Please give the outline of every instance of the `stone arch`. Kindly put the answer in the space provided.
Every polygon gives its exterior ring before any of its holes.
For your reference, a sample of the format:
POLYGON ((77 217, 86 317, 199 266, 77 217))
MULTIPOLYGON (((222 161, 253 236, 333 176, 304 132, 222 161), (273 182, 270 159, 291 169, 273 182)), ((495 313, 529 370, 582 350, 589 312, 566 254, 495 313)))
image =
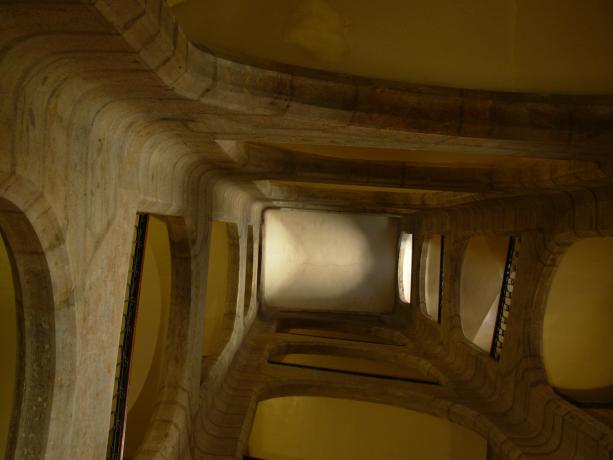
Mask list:
POLYGON ((20 338, 17 384, 20 389, 15 402, 6 458, 67 458, 71 443, 76 371, 76 323, 74 299, 69 260, 66 250, 63 233, 50 206, 33 185, 20 177, 14 176, 0 186, 0 226, 12 261, 20 338))

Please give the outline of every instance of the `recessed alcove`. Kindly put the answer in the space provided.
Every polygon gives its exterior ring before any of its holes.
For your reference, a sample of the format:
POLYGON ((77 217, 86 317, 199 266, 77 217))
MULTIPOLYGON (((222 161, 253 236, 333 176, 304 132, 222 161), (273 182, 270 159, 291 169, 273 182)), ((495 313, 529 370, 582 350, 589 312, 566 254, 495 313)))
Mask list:
POLYGON ((255 458, 283 460, 403 460, 409 458, 424 460, 485 460, 487 448, 485 439, 473 432, 452 422, 423 413, 398 407, 368 402, 336 398, 309 396, 287 396, 262 401, 258 404, 248 444, 248 455, 255 458))
POLYGON ((398 291, 400 300, 405 303, 411 303, 411 297, 412 270, 413 260, 413 235, 408 233, 403 232, 400 238, 400 242, 398 264, 398 291))
POLYGON ((325 311, 378 314, 390 312, 394 308, 398 230, 397 219, 388 216, 280 209, 265 211, 264 219, 263 278, 262 282, 264 303, 268 307, 282 310, 325 311))
POLYGON ((10 259, 8 249, 0 230, 0 363, 2 363, 2 371, 0 375, 0 456, 4 458, 9 442, 10 430, 14 412, 15 394, 18 379, 19 369, 18 365, 19 355, 18 315, 15 294, 12 263, 10 259))
POLYGON ((440 321, 441 287, 442 283, 444 248, 444 237, 439 234, 433 234, 424 241, 422 249, 422 261, 423 269, 422 282, 423 298, 422 311, 430 318, 436 321, 440 321))
MULTIPOLYGON (((56 338, 56 306, 54 302, 52 275, 48 262, 48 249, 42 248, 45 240, 41 240, 27 214, 9 200, 0 198, 0 399, 0 456, 8 458, 42 458, 48 450, 51 429, 50 424, 54 397, 62 398, 57 391, 55 374, 57 361, 64 363, 65 356, 56 356, 57 344, 62 345, 63 338, 56 338)), ((30 209, 37 209, 35 200, 27 203, 30 209)), ((61 277, 61 267, 55 267, 57 279, 61 277)), ((46 223, 45 218, 39 218, 37 224, 46 223)), ((46 229, 53 235, 52 225, 46 229)), ((67 323, 61 323, 60 327, 66 327, 67 323)))
POLYGON ((252 299, 254 266, 254 247, 253 226, 249 224, 248 228, 246 250, 245 280, 244 301, 244 316, 247 316, 252 299))
POLYGON ((593 405, 613 403, 613 335, 610 330, 613 322, 613 237, 581 239, 570 246, 563 255, 555 271, 547 297, 542 330, 542 355, 549 382, 561 394, 576 403, 593 405))
POLYGON ((219 352, 231 329, 236 312, 236 307, 238 288, 239 244, 238 228, 236 224, 217 221, 213 221, 211 225, 211 232, 210 236, 206 294, 204 318, 204 328, 202 353, 204 357, 213 355, 219 352))
POLYGON ((491 236, 478 235, 471 238, 467 245, 462 262, 460 286, 460 315, 463 332, 466 338, 483 350, 490 353, 496 322, 506 262, 509 249, 509 236, 491 236))

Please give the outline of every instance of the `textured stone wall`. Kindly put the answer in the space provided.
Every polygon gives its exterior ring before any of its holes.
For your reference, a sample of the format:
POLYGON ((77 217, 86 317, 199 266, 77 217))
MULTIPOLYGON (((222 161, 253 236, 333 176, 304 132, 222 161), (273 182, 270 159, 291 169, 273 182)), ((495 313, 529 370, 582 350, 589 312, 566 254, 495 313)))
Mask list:
MULTIPOLYGON (((164 383, 153 420, 137 459, 240 458, 259 399, 292 394, 340 396, 392 404, 441 416, 475 430, 488 440, 493 458, 612 459, 613 439, 611 428, 556 396, 546 381, 539 354, 544 300, 558 257, 575 238, 610 233, 613 226, 610 155, 613 148, 613 99, 609 96, 541 96, 420 87, 304 71, 258 67, 215 56, 190 44, 161 0, 102 0, 94 2, 3 2, 0 6, 0 222, 18 262, 23 259, 22 290, 24 312, 34 303, 42 312, 25 336, 24 405, 14 439, 14 458, 104 458, 133 228, 137 212, 155 213, 169 223, 173 267, 168 357, 164 383), (260 221, 263 208, 284 205, 300 208, 405 213, 404 228, 416 235, 415 273, 419 273, 421 241, 433 232, 446 235, 445 295, 440 326, 412 306, 398 303, 393 313, 364 321, 338 317, 257 313, 259 291, 244 309, 248 225, 252 225, 254 248, 260 247, 260 221), (464 339, 459 321, 457 280, 467 237, 484 233, 522 235, 522 250, 508 334, 500 363, 492 360, 464 339), (261 141, 408 148, 425 150, 519 154, 570 161, 540 168, 422 168, 412 165, 322 159, 253 144, 261 141), (210 221, 214 219, 236 223, 239 241, 238 292, 220 352, 201 361, 210 221), (266 362, 270 353, 281 350, 344 354, 416 367, 442 383, 438 387, 282 367, 266 362), (435 189, 443 195, 375 192, 315 192, 294 187, 269 187, 268 181, 281 179, 435 189), (277 321, 289 320, 375 337, 374 344, 276 333, 277 321), (42 377, 38 360, 27 356, 40 346, 48 356, 42 377)), ((254 275, 259 274, 259 257, 252 258, 254 275)), ((417 275, 412 292, 419 292, 417 275)))

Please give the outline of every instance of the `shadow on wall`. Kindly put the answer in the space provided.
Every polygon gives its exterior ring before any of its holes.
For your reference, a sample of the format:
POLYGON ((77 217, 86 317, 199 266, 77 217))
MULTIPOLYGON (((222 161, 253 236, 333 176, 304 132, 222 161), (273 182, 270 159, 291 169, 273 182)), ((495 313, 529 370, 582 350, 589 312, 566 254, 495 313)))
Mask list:
POLYGON ((469 241, 462 261, 460 292, 460 314, 462 327, 465 337, 483 350, 489 353, 491 348, 501 290, 509 244, 509 237, 503 236, 474 236, 469 241))
POLYGON ((395 295, 398 225, 396 219, 380 216, 323 212, 286 210, 267 210, 264 215, 264 246, 263 279, 264 303, 270 307, 283 309, 319 311, 338 311, 368 313, 384 313, 393 310, 395 295))
POLYGON ((248 446, 250 456, 280 460, 403 460, 409 458, 424 460, 477 460, 486 458, 487 443, 482 437, 467 429, 443 419, 422 413, 392 406, 353 400, 322 397, 291 396, 271 399, 260 402, 257 407, 248 446))
POLYGON ((611 328, 613 324, 613 238, 590 238, 578 241, 568 248, 555 272, 547 299, 543 325, 542 348, 543 360, 550 384, 559 392, 574 402, 591 404, 606 403, 613 403, 613 335, 611 328))

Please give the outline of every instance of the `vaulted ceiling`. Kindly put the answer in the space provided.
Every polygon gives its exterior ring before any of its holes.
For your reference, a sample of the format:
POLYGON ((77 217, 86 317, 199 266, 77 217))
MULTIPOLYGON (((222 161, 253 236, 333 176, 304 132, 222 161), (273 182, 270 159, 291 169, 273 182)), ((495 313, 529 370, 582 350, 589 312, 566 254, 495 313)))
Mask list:
POLYGON ((288 64, 355 75, 429 85, 492 90, 555 93, 606 93, 613 90, 613 3, 603 0, 542 0, 537 2, 530 0, 437 0, 429 2, 410 0, 261 0, 169 0, 182 27, 192 41, 202 46, 237 57, 288 64))

